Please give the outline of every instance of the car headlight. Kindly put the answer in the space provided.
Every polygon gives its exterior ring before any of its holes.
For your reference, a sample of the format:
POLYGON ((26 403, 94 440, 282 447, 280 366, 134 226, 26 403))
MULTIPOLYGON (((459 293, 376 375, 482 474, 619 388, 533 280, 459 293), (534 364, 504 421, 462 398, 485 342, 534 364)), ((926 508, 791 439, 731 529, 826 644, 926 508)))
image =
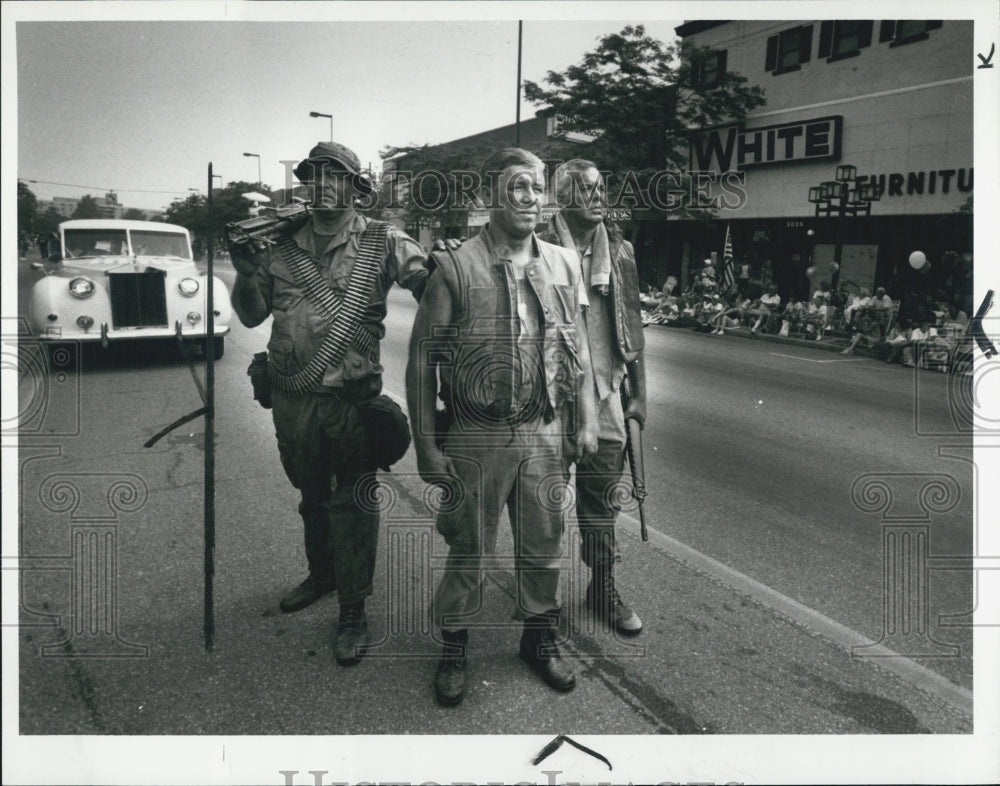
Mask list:
POLYGON ((197 280, 190 278, 183 278, 178 283, 178 290, 185 296, 190 297, 195 295, 199 290, 200 286, 197 280))
POLYGON ((95 286, 94 282, 87 278, 81 277, 77 277, 70 281, 68 287, 71 295, 78 298, 83 299, 90 297, 95 292, 95 286))

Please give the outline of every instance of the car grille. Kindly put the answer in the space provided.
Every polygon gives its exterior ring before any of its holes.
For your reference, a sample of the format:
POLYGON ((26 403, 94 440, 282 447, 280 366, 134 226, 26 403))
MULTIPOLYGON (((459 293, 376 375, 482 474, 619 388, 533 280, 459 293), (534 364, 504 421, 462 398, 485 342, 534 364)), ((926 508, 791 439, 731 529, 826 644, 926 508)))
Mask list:
POLYGON ((161 270, 150 269, 143 273, 109 274, 110 292, 113 324, 115 328, 134 327, 168 327, 166 304, 165 283, 166 273, 161 270))

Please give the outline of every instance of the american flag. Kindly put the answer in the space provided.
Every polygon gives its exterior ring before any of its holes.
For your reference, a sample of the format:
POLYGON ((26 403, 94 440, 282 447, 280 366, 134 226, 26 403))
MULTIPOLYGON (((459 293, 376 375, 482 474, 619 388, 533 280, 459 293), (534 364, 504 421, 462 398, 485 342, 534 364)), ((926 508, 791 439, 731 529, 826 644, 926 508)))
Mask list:
POLYGON ((733 288, 735 284, 735 277, 733 251, 729 226, 727 223, 723 254, 723 288, 725 292, 730 292, 733 288))

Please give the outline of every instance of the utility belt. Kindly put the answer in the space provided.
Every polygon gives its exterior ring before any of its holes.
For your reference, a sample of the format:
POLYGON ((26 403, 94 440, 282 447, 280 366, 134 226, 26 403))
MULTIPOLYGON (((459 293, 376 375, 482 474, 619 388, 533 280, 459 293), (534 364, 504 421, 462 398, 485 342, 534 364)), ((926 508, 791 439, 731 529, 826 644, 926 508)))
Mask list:
MULTIPOLYGON (((274 383, 278 375, 271 362, 267 351, 255 353, 247 371, 253 390, 253 397, 264 409, 271 409, 273 405, 273 390, 277 387, 274 383)), ((326 388, 325 391, 314 389, 310 391, 318 395, 331 395, 353 403, 378 395, 381 389, 381 375, 374 374, 366 377, 348 382, 341 388, 326 388), (362 391, 373 386, 368 380, 379 379, 378 389, 365 395, 362 391)), ((378 342, 368 331, 359 331, 352 348, 374 363, 378 362, 378 342), (362 340, 362 336, 366 336, 369 340, 362 340)))
MULTIPOLYGON (((388 224, 372 221, 360 238, 358 254, 346 293, 338 298, 319 273, 315 260, 286 235, 275 243, 277 252, 291 272, 307 298, 327 322, 327 332, 320 346, 301 370, 291 376, 278 373, 265 352, 256 353, 248 371, 254 390, 254 396, 266 409, 273 406, 272 390, 276 389, 289 396, 304 395, 315 392, 320 385, 327 368, 339 366, 349 345, 377 364, 378 358, 378 339, 361 327, 362 316, 368 304, 384 256, 388 224)), ((326 393, 358 408, 366 434, 367 464, 387 470, 404 455, 410 443, 410 431, 406 417, 399 405, 381 393, 381 375, 373 374, 326 393)))
POLYGON ((461 427, 486 428, 509 428, 540 419, 551 420, 551 408, 546 400, 541 399, 530 401, 512 409, 512 401, 502 399, 483 404, 466 401, 457 402, 449 386, 443 384, 440 396, 445 403, 445 410, 438 413, 436 425, 436 430, 440 436, 455 422, 461 427))

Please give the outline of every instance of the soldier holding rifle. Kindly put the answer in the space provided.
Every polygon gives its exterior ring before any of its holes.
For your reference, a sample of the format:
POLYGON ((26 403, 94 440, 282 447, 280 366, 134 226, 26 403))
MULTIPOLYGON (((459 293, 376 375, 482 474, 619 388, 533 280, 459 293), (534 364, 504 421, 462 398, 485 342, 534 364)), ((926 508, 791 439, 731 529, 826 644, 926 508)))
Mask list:
POLYGON ((630 427, 632 432, 630 448, 636 498, 640 501, 645 492, 641 479, 641 446, 637 444, 647 409, 638 278, 633 249, 616 226, 603 223, 605 184, 594 163, 576 158, 560 165, 553 176, 557 201, 561 208, 552 218, 546 240, 575 250, 581 255, 583 280, 590 305, 586 312, 586 328, 598 406, 598 452, 583 457, 576 467, 577 513, 582 540, 582 558, 592 572, 585 605, 614 630, 627 635, 637 635, 643 627, 639 616, 625 604, 616 588, 614 570, 620 558, 616 545, 615 526, 617 511, 612 490, 621 481, 630 427))

